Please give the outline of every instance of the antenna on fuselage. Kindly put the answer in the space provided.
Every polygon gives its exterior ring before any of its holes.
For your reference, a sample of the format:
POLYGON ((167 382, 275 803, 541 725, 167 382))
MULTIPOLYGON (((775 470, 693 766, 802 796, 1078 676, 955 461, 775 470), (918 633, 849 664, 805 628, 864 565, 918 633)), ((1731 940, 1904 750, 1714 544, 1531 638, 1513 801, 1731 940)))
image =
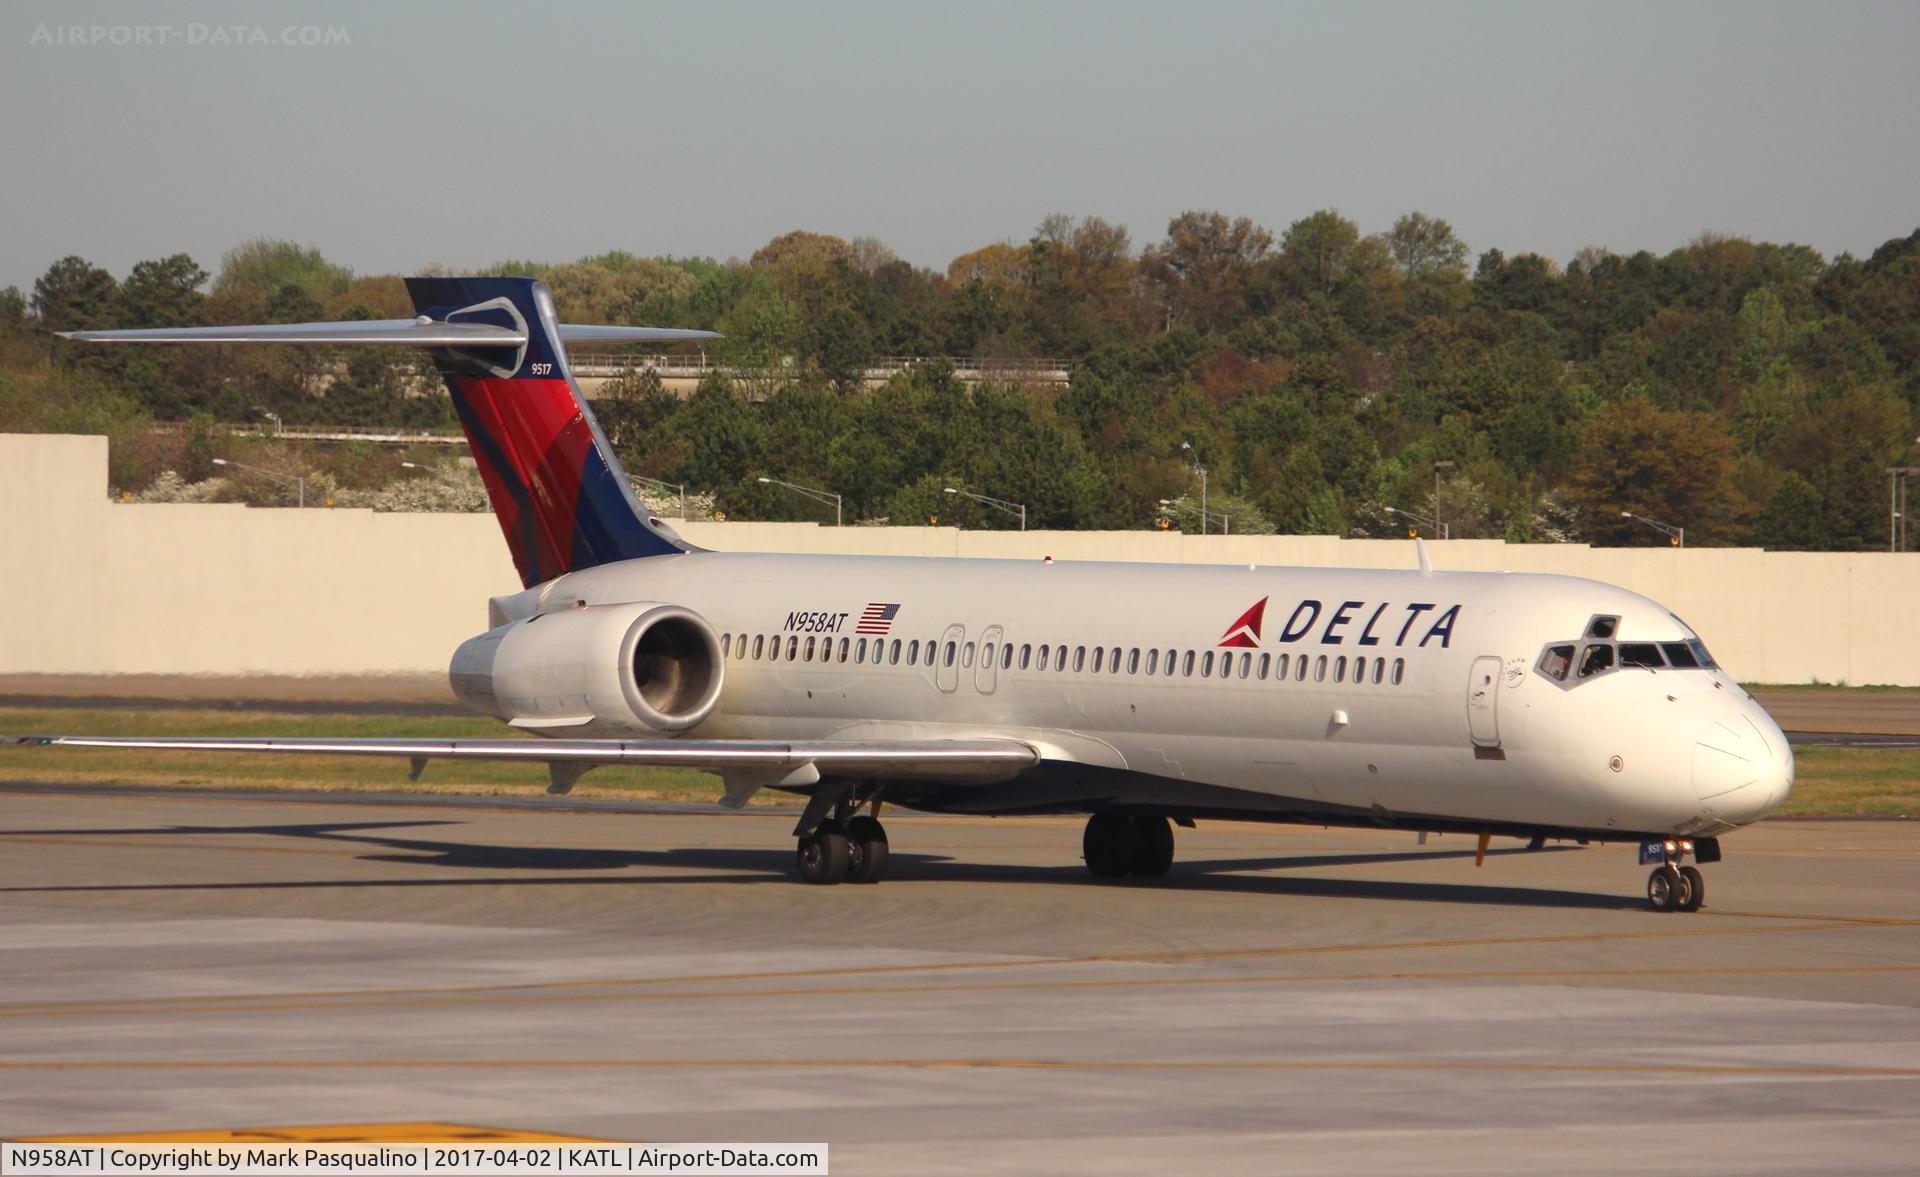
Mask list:
POLYGON ((1431 577, 1434 572, 1429 553, 1421 537, 1415 536, 1414 539, 1421 575, 1425 577, 1431 577))

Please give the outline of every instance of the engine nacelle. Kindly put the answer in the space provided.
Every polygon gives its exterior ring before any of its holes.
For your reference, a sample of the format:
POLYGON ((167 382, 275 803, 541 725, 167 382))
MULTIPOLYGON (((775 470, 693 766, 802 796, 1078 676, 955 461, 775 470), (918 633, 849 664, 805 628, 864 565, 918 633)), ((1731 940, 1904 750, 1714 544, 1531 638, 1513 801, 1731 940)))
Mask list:
POLYGON ((681 606, 651 602, 566 608, 498 626, 463 643, 453 657, 449 675, 453 691, 467 706, 530 731, 572 735, 660 735, 684 732, 703 722, 716 705, 723 683, 724 665, 717 636, 703 617, 681 606))

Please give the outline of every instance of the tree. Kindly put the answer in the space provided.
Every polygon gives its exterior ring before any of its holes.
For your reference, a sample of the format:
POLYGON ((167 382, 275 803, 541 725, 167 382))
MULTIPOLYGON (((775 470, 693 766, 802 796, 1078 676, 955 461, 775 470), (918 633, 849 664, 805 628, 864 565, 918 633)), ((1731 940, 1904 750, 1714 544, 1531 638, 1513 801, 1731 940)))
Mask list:
POLYGON ((342 293, 351 284, 351 270, 328 262, 317 248, 300 246, 288 241, 256 237, 223 254, 220 270, 213 287, 213 293, 232 295, 246 290, 258 299, 267 299, 288 285, 301 289, 317 306, 342 293))
POLYGON ((1257 265, 1273 246, 1273 234, 1245 217, 1231 218, 1217 211, 1186 211, 1169 222, 1166 240, 1145 250, 1140 263, 1141 272, 1153 290, 1166 327, 1188 324, 1203 332, 1227 328, 1242 310, 1245 297, 1257 265))
POLYGON ((1635 546, 1660 539, 1653 530, 1622 514, 1628 512, 1686 528, 1690 537, 1707 544, 1733 536, 1739 504, 1732 486, 1732 439, 1711 413, 1663 410, 1644 397, 1633 397, 1610 407, 1587 422, 1580 435, 1566 491, 1567 502, 1578 512, 1580 531, 1590 543, 1635 546))
POLYGON ((1334 210, 1329 209, 1316 212, 1292 224, 1285 232, 1281 246, 1282 268, 1290 275, 1296 292, 1330 297, 1346 273, 1349 261, 1360 240, 1358 227, 1334 210))
POLYGON ((56 262, 35 282, 31 305, 42 326, 52 331, 93 330, 113 327, 117 318, 117 284, 110 273, 77 256, 70 255, 56 262))
POLYGON ((955 283, 983 282, 1014 288, 1027 286, 1031 276, 1031 252, 1029 247, 1000 242, 968 252, 953 259, 947 270, 948 280, 955 283))
POLYGON ((183 252, 160 260, 138 262, 118 290, 119 324, 127 328, 175 326, 191 326, 200 324, 205 297, 199 289, 210 276, 183 252))
POLYGON ((1449 276, 1465 278, 1469 251, 1447 221, 1416 211, 1400 216, 1385 237, 1394 263, 1410 281, 1449 276))
POLYGON ((1811 551, 1824 550, 1830 546, 1832 531, 1831 524, 1819 493, 1813 485, 1800 475, 1789 471, 1782 477, 1756 519, 1751 542, 1772 551, 1792 550, 1811 551))

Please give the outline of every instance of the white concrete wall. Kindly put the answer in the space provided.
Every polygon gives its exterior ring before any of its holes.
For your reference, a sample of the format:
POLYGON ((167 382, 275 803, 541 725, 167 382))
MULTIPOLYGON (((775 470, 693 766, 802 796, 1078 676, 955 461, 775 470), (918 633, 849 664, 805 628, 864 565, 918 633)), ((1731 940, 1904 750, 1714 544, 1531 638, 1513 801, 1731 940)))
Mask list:
MULTIPOLYGON (((0 435, 0 674, 101 675, 159 674, 336 676, 441 674, 455 645, 485 626, 485 599, 519 586, 492 516, 113 503, 106 496, 106 440, 85 436, 0 435)), ((1610 549, 1465 540, 1429 545, 1436 568, 1561 572, 1620 584, 1667 603, 1701 633, 1722 663, 1745 681, 1920 684, 1920 554, 1769 553, 1751 549, 1610 549)), ((713 549, 1109 560, 1414 567, 1412 543, 1314 536, 1202 537, 1163 532, 965 532, 950 528, 831 528, 809 524, 689 523, 680 529, 689 540, 713 549)))

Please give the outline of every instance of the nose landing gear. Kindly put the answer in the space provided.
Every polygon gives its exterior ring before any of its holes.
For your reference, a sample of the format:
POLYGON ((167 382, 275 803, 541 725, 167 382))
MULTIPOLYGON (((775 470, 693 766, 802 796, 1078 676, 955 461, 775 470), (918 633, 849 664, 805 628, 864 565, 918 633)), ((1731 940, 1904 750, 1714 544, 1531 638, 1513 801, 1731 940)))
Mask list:
POLYGON ((1701 839, 1698 843, 1685 839, 1667 839, 1643 845, 1642 862, 1655 861, 1661 863, 1649 875, 1647 883, 1647 899, 1652 910, 1660 912, 1696 912, 1703 906, 1705 893, 1704 877, 1697 867, 1679 864, 1691 852, 1701 861, 1710 862, 1719 860, 1717 839, 1701 839))

